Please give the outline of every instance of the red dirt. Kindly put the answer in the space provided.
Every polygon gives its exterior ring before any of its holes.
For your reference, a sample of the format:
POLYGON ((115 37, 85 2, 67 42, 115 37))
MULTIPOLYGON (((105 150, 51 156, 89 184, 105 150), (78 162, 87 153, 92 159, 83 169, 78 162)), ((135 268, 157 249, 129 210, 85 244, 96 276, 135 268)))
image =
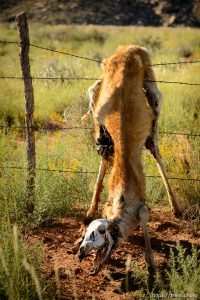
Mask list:
MULTIPOLYGON (((140 266, 145 267, 144 252, 144 241, 142 228, 135 230, 127 242, 122 243, 114 252, 111 260, 97 276, 91 276, 89 272, 92 265, 91 261, 92 257, 80 263, 75 257, 73 251, 74 243, 79 236, 79 230, 81 222, 71 218, 56 219, 51 226, 39 227, 28 232, 26 236, 29 243, 32 244, 38 241, 43 241, 44 259, 42 266, 44 280, 55 280, 56 275, 55 270, 56 268, 59 275, 60 293, 60 299, 76 299, 78 294, 78 299, 106 299, 113 300, 124 299, 124 295, 117 294, 117 287, 123 288, 125 280, 127 255, 131 255, 132 261, 137 261, 140 266), (106 273, 110 275, 115 280, 109 281, 106 273)), ((157 267, 162 270, 165 266, 169 256, 170 248, 174 248, 178 241, 186 248, 189 253, 193 244, 200 245, 200 231, 196 228, 190 222, 178 219, 173 216, 169 209, 163 208, 154 208, 150 216, 149 229, 151 237, 151 241, 157 267)), ((132 283, 132 290, 138 290, 137 284, 132 283)))

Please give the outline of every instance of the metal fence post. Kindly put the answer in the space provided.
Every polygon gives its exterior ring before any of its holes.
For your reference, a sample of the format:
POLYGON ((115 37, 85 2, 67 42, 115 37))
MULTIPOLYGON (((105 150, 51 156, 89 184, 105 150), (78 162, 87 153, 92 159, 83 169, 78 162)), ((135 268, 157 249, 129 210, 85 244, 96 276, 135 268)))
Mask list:
POLYGON ((27 209, 29 213, 32 213, 34 209, 35 199, 35 169, 36 165, 35 142, 35 135, 33 125, 34 127, 34 94, 31 75, 30 69, 29 54, 29 43, 30 45, 29 35, 28 22, 27 24, 26 14, 23 12, 16 16, 16 21, 19 33, 19 43, 20 51, 19 53, 21 66, 21 70, 24 83, 25 108, 25 122, 26 126, 27 160, 28 165, 27 170, 28 174, 27 175, 27 209))

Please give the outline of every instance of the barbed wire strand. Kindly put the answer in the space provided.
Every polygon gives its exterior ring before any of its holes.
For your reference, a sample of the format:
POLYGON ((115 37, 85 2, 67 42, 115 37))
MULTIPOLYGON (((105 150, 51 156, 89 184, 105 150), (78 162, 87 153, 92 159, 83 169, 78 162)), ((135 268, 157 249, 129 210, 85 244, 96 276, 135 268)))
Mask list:
POLYGON ((173 62, 161 63, 157 63, 149 65, 150 66, 156 67, 157 66, 171 65, 186 64, 200 63, 200 60, 196 60, 194 61, 185 61, 173 62))
MULTIPOLYGON (((25 78, 20 76, 0 76, 0 79, 14 79, 21 80, 25 79, 40 80, 62 80, 60 81, 69 80, 67 81, 73 80, 71 81, 80 80, 99 80, 99 78, 95 78, 91 77, 92 78, 86 77, 51 77, 34 77, 34 76, 29 78, 25 78)), ((161 80, 151 81, 149 80, 145 82, 155 82, 159 83, 176 84, 184 85, 195 86, 200 86, 200 83, 190 83, 186 82, 168 81, 161 80)))
POLYGON ((94 77, 89 78, 85 77, 34 77, 34 76, 29 78, 25 78, 21 76, 0 76, 0 79, 13 79, 22 80, 26 79, 39 80, 60 80, 62 81, 67 80, 71 81, 69 80, 100 80, 97 78, 92 78, 94 77))
POLYGON ((31 44, 29 45, 35 48, 38 48, 44 50, 45 50, 56 53, 62 54, 73 57, 82 59, 95 62, 100 63, 103 61, 91 58, 78 55, 70 53, 64 51, 56 50, 49 48, 43 47, 29 43, 31 44))
MULTIPOLYGON (((66 170, 57 169, 41 168, 35 168, 36 171, 46 171, 53 172, 66 173, 83 174, 98 174, 98 171, 75 171, 70 169, 66 170)), ((173 180, 188 181, 195 181, 200 182, 200 180, 199 178, 195 179, 196 178, 191 178, 173 177, 168 177, 169 180, 173 180)), ((14 166, 0 166, 0 168, 5 169, 12 169, 27 170, 27 168, 26 167, 14 166)), ((157 175, 145 175, 145 177, 150 178, 162 178, 161 176, 157 175)), ((108 172, 107 174, 109 174, 108 172)))
MULTIPOLYGON (((97 60, 92 58, 87 57, 78 55, 76 54, 69 53, 64 51, 56 50, 55 50, 51 48, 44 47, 30 43, 29 46, 33 46, 32 47, 48 51, 56 53, 62 54, 73 57, 82 59, 95 62, 100 63, 101 63, 101 60, 97 60)), ((0 41, 0 43, 5 44, 18 44, 18 45, 21 43, 14 41, 0 41)))
POLYGON ((0 128, 11 129, 26 129, 31 128, 35 130, 36 131, 41 131, 45 130, 50 131, 69 130, 78 129, 87 130, 91 130, 94 128, 90 127, 83 127, 79 126, 67 127, 57 127, 53 128, 49 127, 41 127, 37 128, 36 126, 34 127, 35 126, 30 127, 24 126, 10 126, 0 125, 0 128))
MULTIPOLYGON (((57 50, 51 49, 53 48, 44 47, 30 43, 29 45, 35 48, 36 48, 48 51, 57 53, 62 54, 69 56, 86 60, 95 62, 100 63, 103 61, 83 56, 75 54, 70 53, 68 52, 57 50)), ((188 61, 170 62, 164 63, 164 62, 152 64, 148 65, 151 66, 155 67, 157 66, 174 65, 183 64, 187 64, 200 63, 200 60, 196 60, 194 61, 188 61)), ((0 40, 0 43, 3 44, 15 44, 19 45, 21 43, 14 41, 12 41, 0 40)))
POLYGON ((12 41, 0 40, 0 43, 3 44, 15 44, 19 45, 19 42, 15 41, 12 41))
POLYGON ((189 136, 196 137, 200 137, 200 134, 196 133, 191 133, 181 132, 177 132, 163 131, 159 131, 158 133, 162 135, 166 134, 167 135, 176 135, 189 136))
MULTIPOLYGON (((11 127, 4 125, 0 125, 0 129, 6 129, 10 130, 15 129, 24 129, 31 128, 35 130, 36 131, 54 131, 71 130, 79 129, 82 130, 93 130, 93 127, 83 127, 79 126, 67 127, 58 127, 56 126, 55 128, 47 127, 38 127, 37 129, 37 126, 33 127, 35 126, 30 127, 24 126, 9 126, 11 127)), ((157 132, 162 135, 178 135, 187 136, 196 137, 200 137, 200 133, 195 133, 179 132, 161 131, 157 132)))
POLYGON ((184 82, 170 81, 158 80, 154 81, 148 80, 144 82, 154 82, 161 83, 174 84, 185 85, 196 86, 200 86, 200 83, 192 83, 184 82))
MULTIPOLYGON (((66 55, 77 58, 83 59, 94 62, 101 63, 101 60, 97 60, 92 58, 82 56, 62 51, 40 46, 34 44, 30 44, 32 47, 52 52, 66 55)), ((64 77, 60 76, 62 77, 33 77, 30 79, 37 80, 97 80, 97 78, 89 78, 81 77, 77 78, 73 77, 64 77)), ((37 171, 45 171, 70 173, 85 174, 96 174, 99 172, 89 171, 81 171, 65 170, 42 168, 36 168, 37 171)), ((158 63, 152 64, 149 66, 159 66, 170 65, 187 64, 200 63, 200 60, 195 60, 197 61, 178 62, 158 63)), ((167 83, 171 84, 175 84, 195 86, 200 86, 200 84, 198 83, 179 82, 171 81, 158 80, 156 81, 147 81, 150 82, 167 83)), ((200 181, 200 179, 189 178, 173 177, 169 177, 167 178, 171 180, 190 181, 200 181)), ((159 132, 162 134, 166 134, 194 136, 200 136, 199 134, 180 133, 174 132, 159 132)), ((23 77, 11 76, 0 76, 0 79, 24 79, 23 77)), ((1 168, 12 169, 28 169, 24 167, 9 166, 0 166, 1 168)), ((49 129, 49 127, 48 130, 81 129, 85 129, 87 128, 78 127, 74 127, 72 128, 63 128, 49 129)), ((19 44, 18 42, 12 41, 0 41, 0 43, 9 44, 19 44)), ((145 177, 150 178, 161 178, 161 176, 150 175, 146 175, 145 177)), ((5 126, 0 126, 2 128, 5 126)), ((21 128, 23 127, 19 127, 17 128, 21 128)), ((43 129, 47 129, 47 128, 43 128, 43 129)))

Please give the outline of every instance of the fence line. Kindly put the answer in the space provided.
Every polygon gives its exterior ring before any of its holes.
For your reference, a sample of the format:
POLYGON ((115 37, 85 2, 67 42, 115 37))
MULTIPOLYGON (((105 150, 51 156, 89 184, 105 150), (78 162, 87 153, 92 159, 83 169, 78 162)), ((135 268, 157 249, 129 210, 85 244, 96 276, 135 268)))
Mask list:
POLYGON ((154 81, 148 80, 144 82, 155 82, 160 83, 175 84, 185 85, 196 86, 200 86, 200 83, 192 83, 184 82, 170 81, 158 80, 154 81))
POLYGON ((15 41, 12 41, 0 40, 0 43, 3 44, 15 44, 19 45, 19 42, 15 41))
MULTIPOLYGON (((92 78, 84 77, 61 77, 63 76, 57 77, 34 77, 34 76, 30 78, 33 80, 60 80, 62 81, 67 80, 71 81, 69 80, 99 80, 99 78, 95 78, 91 77, 92 78)), ((0 76, 0 79, 12 79, 23 80, 28 78, 24 78, 20 76, 0 76)))
MULTIPOLYGON (((40 49, 52 52, 62 54, 73 57, 82 59, 99 63, 103 62, 102 61, 87 57, 74 54, 63 51, 57 50, 51 49, 53 48, 44 47, 30 43, 29 42, 29 46, 40 49)), ((150 66, 154 66, 152 67, 170 65, 187 64, 200 63, 200 60, 196 60, 194 61, 182 61, 176 62, 158 63, 148 65, 150 66)), ((0 40, 0 43, 3 44, 15 44, 19 45, 19 42, 13 41, 0 40)))
MULTIPOLYGON (((47 51, 54 53, 66 55, 72 57, 94 62, 97 63, 101 63, 101 60, 96 59, 63 51, 42 46, 30 43, 29 39, 22 39, 20 36, 19 42, 13 41, 0 40, 0 44, 15 44, 22 48, 28 48, 30 47, 47 51)), ((25 81, 40 80, 44 81, 47 80, 60 80, 64 82, 64 80, 70 81, 71 80, 96 80, 99 78, 81 77, 65 77, 61 75, 53 77, 40 77, 28 75, 23 74, 23 76, 5 76, 1 75, 0 79, 4 80, 5 79, 21 80, 25 81)), ((99 172, 93 171, 83 171, 79 170, 75 171, 71 169, 63 170, 58 169, 40 168, 36 168, 34 165, 34 171, 44 171, 64 173, 91 174, 96 174, 99 172)), ((189 64, 200 63, 200 60, 196 60, 194 61, 183 61, 171 62, 150 64, 148 65, 154 67, 161 66, 174 65, 189 64)), ((56 126, 55 128, 42 127, 42 128, 38 130, 44 130, 55 131, 60 130, 83 129, 92 129, 90 128, 76 126, 74 127, 60 127, 56 126)), ((171 84, 175 84, 193 86, 200 86, 200 83, 179 82, 175 81, 166 81, 162 80, 158 81, 148 81, 150 82, 154 82, 171 84)), ((26 129, 26 134, 28 135, 30 130, 34 133, 37 129, 37 125, 31 124, 27 125, 25 126, 11 126, 10 129, 13 128, 22 128, 26 129)), ((27 167, 13 166, 0 166, 0 168, 9 169, 15 169, 17 170, 22 169, 27 171, 27 178, 29 178, 29 169, 28 167, 29 161, 27 158, 27 167)), ((190 136, 195 137, 199 137, 200 135, 199 133, 189 133, 167 132, 160 132, 160 134, 168 134, 190 136)), ((199 182, 200 180, 199 178, 191 178, 171 177, 167 177, 171 180, 188 181, 195 182, 199 182)), ((26 17, 25 13, 20 13, 22 14, 17 15, 16 20, 24 18, 26 21, 26 17)), ((161 176, 146 175, 147 178, 161 178, 161 176)), ((8 126, 0 126, 0 128, 10 128, 8 126)), ((22 24, 22 21, 21 26, 25 28, 27 24, 22 24)), ((23 63, 22 68, 23 70, 24 65, 23 63)), ((34 111, 34 104, 33 109, 34 111)))
POLYGON ((158 133, 162 135, 164 134, 169 135, 176 135, 189 136, 196 137, 200 137, 200 134, 198 133, 186 133, 182 132, 184 133, 180 132, 176 132, 164 131, 159 131, 158 133))
POLYGON ((45 50, 56 53, 62 54, 73 57, 82 59, 95 62, 100 63, 103 61, 99 60, 98 60, 87 57, 82 56, 70 53, 64 51, 56 50, 49 48, 38 46, 39 45, 30 44, 31 47, 32 45, 32 47, 40 49, 45 50))
MULTIPOLYGON (((85 130, 91 130, 94 128, 90 127, 83 127, 79 126, 69 127, 58 127, 56 126, 55 128, 47 127, 40 127, 36 128, 38 127, 36 126, 31 127, 36 131, 40 131, 44 130, 51 131, 68 130, 80 129, 85 130)), ((0 128, 13 129, 25 129, 28 127, 24 126, 11 126, 11 127, 3 125, 0 125, 0 128)))
MULTIPOLYGON (((9 79, 24 80, 28 79, 35 80, 59 80, 63 81, 68 80, 68 81, 77 80, 99 80, 99 78, 79 77, 61 77, 63 76, 57 77, 34 77, 34 76, 29 78, 25 78, 20 76, 0 76, 0 79, 9 79)), ((195 83, 181 82, 173 81, 155 80, 156 81, 150 80, 145 81, 148 82, 155 82, 159 83, 176 84, 185 85, 196 86, 200 86, 200 83, 195 83)))
MULTIPOLYGON (((69 169, 65 170, 59 169, 39 168, 37 168, 34 170, 40 171, 57 172, 62 173, 66 173, 83 174, 98 174, 98 171, 76 171, 69 169)), ((198 178, 191 178, 173 177, 167 177, 168 179, 173 180, 187 181, 200 182, 200 179, 198 178)), ((0 166, 0 168, 5 169, 12 169, 27 170, 27 168, 26 167, 14 166, 0 166)), ((157 175, 145 175, 145 177, 150 178, 162 178, 161 176, 157 175)), ((107 174, 109 174, 108 172, 107 174)))
MULTIPOLYGON (((92 58, 87 57, 74 54, 59 50, 55 50, 51 48, 44 47, 30 43, 29 46, 40 49, 56 53, 62 54, 73 57, 82 59, 95 62, 99 63, 103 62, 101 60, 97 60, 92 58)), ((15 44, 19 45, 19 42, 13 41, 0 41, 1 44, 15 44)))
POLYGON ((35 201, 35 174, 36 162, 35 139, 35 134, 33 129, 34 121, 34 92, 31 75, 29 53, 30 45, 29 31, 27 19, 25 13, 22 12, 16 16, 16 22, 18 30, 20 43, 19 44, 20 51, 19 52, 20 61, 21 69, 21 73, 23 78, 24 88, 25 112, 26 136, 26 153, 28 166, 27 171, 27 183, 26 188, 27 202, 26 204, 28 213, 33 213, 34 209, 35 201))
MULTIPOLYGON (((30 128, 34 129, 36 131, 43 131, 41 130, 48 131, 54 131, 71 130, 79 129, 82 130, 93 130, 93 127, 83 127, 79 126, 69 127, 60 127, 56 126, 55 128, 47 127, 40 127, 34 126, 30 128)), ((157 132, 162 135, 178 135, 187 136, 196 137, 200 137, 200 133, 195 133, 179 132, 161 131, 157 132)), ((11 127, 4 125, 0 125, 0 128, 3 129, 10 129, 8 130, 15 129, 25 129, 28 127, 24 126, 9 126, 11 127)))

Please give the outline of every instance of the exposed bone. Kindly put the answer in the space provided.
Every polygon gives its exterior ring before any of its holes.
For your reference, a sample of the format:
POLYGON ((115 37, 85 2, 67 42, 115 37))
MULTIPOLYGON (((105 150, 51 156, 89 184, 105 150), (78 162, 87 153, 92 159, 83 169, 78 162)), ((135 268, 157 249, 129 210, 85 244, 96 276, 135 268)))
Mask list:
POLYGON ((147 263, 151 268, 154 272, 156 268, 155 266, 155 263, 151 247, 151 245, 148 230, 147 226, 148 218, 148 208, 146 206, 142 206, 139 210, 139 214, 141 221, 142 226, 143 226, 145 242, 145 258, 147 263))

